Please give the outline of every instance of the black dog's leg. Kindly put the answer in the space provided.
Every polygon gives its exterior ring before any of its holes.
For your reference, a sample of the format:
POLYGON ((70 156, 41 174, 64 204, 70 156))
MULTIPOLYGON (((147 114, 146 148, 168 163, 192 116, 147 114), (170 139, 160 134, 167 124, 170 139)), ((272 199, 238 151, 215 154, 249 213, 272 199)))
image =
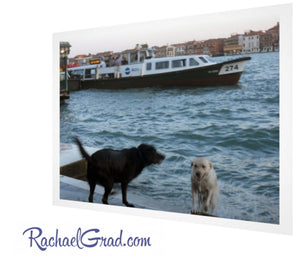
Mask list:
POLYGON ((111 192, 112 188, 112 185, 108 185, 110 186, 105 186, 105 192, 102 199, 103 204, 108 204, 108 197, 111 192))
POLYGON ((89 182, 90 188, 89 202, 93 202, 93 196, 96 184, 96 183, 91 181, 89 182))
POLYGON ((124 204, 129 207, 134 207, 134 205, 129 203, 128 204, 127 197, 127 189, 128 183, 126 182, 122 182, 121 186, 122 190, 122 194, 123 204, 124 204))

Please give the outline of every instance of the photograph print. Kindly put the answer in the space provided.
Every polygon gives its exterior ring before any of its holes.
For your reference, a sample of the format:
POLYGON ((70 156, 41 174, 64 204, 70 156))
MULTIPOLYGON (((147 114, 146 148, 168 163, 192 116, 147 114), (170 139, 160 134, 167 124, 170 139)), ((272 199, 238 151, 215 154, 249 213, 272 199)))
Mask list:
POLYGON ((185 214, 195 217, 212 217, 280 225, 280 138, 280 82, 280 17, 277 12, 267 12, 265 7, 254 11, 246 10, 157 21, 62 33, 57 35, 59 39, 59 65, 60 71, 59 144, 60 172, 58 189, 60 200, 99 204, 99 209, 104 206, 116 206, 185 214))

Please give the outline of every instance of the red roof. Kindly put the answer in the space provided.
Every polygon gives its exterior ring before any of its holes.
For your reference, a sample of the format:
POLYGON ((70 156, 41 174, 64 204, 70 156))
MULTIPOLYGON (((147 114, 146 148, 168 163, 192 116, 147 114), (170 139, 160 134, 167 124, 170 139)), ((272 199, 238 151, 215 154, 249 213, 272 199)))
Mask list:
POLYGON ((78 55, 73 58, 83 58, 88 56, 83 54, 82 55, 78 55))

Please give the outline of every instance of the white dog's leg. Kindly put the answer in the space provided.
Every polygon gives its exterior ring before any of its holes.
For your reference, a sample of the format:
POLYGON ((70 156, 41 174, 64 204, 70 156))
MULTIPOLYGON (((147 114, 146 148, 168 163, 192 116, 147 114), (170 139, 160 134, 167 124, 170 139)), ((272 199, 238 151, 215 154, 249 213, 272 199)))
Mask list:
POLYGON ((216 192, 214 192, 214 193, 211 200, 212 213, 212 215, 216 207, 218 196, 219 195, 218 191, 216 192))
POLYGON ((200 190, 198 193, 198 210, 202 212, 203 212, 203 209, 200 210, 202 203, 202 197, 200 193, 200 190))
POLYGON ((206 201, 204 209, 206 213, 207 212, 211 203, 212 195, 213 195, 213 191, 210 190, 208 194, 207 200, 206 201))
POLYGON ((216 200, 217 202, 216 197, 218 196, 214 193, 211 199, 211 212, 213 215, 216 205, 216 200))
POLYGON ((193 211, 195 211, 196 213, 197 209, 197 205, 196 196, 196 192, 194 188, 192 186, 192 195, 193 207, 193 211))

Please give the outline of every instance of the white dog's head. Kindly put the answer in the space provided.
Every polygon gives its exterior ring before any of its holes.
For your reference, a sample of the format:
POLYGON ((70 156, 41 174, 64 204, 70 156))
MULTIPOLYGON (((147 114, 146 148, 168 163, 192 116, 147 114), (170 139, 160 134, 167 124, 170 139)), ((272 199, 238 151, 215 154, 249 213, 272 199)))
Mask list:
POLYGON ((200 181, 213 169, 213 165, 212 164, 208 159, 202 158, 196 158, 191 162, 192 172, 192 177, 200 181))

